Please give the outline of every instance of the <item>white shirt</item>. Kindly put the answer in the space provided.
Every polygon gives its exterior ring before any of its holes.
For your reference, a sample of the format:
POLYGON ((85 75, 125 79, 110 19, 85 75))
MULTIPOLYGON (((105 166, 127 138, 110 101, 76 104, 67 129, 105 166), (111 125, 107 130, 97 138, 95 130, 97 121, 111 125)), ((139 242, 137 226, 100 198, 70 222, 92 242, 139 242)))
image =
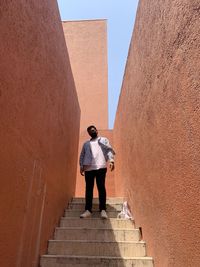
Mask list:
POLYGON ((93 140, 90 140, 90 146, 92 154, 92 162, 90 166, 86 166, 86 171, 96 170, 98 169, 105 168, 107 167, 105 158, 101 148, 98 142, 98 138, 97 138, 93 140))

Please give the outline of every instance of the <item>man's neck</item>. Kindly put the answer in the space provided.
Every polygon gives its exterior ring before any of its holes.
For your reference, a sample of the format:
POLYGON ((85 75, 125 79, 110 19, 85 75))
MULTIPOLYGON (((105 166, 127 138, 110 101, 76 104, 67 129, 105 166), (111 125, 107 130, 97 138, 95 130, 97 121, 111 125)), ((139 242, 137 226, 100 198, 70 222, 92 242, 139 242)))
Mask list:
POLYGON ((94 141, 98 139, 98 136, 95 137, 90 139, 92 141, 94 141))

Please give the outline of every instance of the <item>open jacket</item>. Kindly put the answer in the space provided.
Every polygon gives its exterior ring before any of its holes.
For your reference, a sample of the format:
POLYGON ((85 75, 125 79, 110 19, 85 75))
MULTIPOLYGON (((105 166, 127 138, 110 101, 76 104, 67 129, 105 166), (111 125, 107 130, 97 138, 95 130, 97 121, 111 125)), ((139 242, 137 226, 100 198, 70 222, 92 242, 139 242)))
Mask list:
MULTIPOLYGON (((101 148, 106 161, 107 163, 108 159, 110 162, 114 162, 114 157, 115 153, 113 149, 109 143, 109 141, 107 138, 103 137, 98 137, 98 142, 101 148)), ((82 150, 80 154, 80 158, 79 161, 80 167, 83 167, 85 165, 91 165, 92 161, 92 153, 90 145, 90 141, 86 141, 83 145, 82 150)))

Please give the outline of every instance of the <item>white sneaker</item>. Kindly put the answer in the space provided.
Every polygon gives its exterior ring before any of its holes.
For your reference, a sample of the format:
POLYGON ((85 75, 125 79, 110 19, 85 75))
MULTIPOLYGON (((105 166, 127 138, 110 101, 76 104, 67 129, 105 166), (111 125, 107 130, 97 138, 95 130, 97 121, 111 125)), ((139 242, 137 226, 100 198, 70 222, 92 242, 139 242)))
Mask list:
POLYGON ((87 210, 82 214, 81 213, 80 218, 86 218, 91 217, 92 213, 88 210, 87 210))
POLYGON ((107 214, 105 210, 102 210, 101 213, 101 218, 103 219, 107 219, 108 218, 107 214))

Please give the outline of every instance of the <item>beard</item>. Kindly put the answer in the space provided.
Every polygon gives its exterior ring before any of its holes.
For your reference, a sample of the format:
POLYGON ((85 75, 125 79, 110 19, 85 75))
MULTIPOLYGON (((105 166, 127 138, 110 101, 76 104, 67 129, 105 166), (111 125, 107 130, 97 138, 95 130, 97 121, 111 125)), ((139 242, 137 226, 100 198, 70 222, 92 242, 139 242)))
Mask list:
POLYGON ((91 133, 91 137, 94 138, 98 137, 97 136, 97 133, 95 132, 93 133, 91 133))

